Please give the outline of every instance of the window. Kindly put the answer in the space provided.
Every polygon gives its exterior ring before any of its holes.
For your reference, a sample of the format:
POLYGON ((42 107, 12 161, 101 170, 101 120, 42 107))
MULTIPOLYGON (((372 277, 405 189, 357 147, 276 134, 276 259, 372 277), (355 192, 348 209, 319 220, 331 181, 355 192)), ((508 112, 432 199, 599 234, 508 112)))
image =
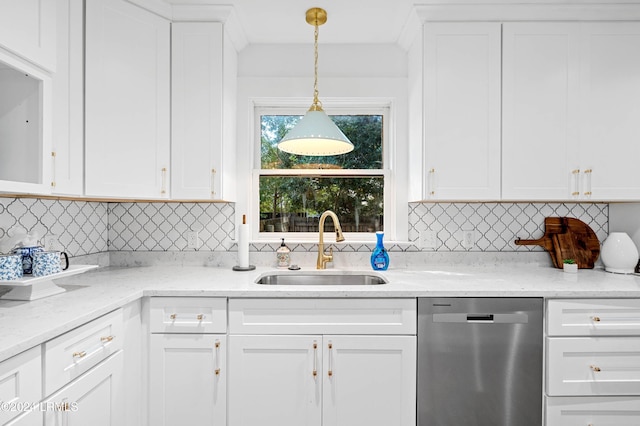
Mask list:
MULTIPOLYGON (((277 108, 258 108, 255 114, 259 124, 260 156, 257 175, 258 183, 259 211, 260 221, 259 230, 261 237, 274 239, 276 233, 282 233, 278 236, 293 235, 302 239, 310 233, 317 234, 320 215, 327 210, 333 210, 339 218, 344 233, 358 233, 356 240, 371 240, 374 232, 384 230, 385 183, 386 177, 384 154, 387 108, 346 110, 330 116, 355 146, 351 153, 338 156, 314 157, 293 155, 278 150, 277 143, 302 117, 277 108)), ((333 223, 329 219, 324 226, 326 231, 332 230, 333 223)))

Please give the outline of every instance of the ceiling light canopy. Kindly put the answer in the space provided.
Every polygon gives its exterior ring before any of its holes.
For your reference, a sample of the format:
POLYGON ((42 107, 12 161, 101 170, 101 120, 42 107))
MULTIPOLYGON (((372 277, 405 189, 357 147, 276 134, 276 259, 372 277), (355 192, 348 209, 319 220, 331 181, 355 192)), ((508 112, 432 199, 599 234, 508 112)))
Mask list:
POLYGON ((313 103, 305 115, 283 138, 278 144, 278 148, 285 152, 299 155, 318 156, 338 155, 347 153, 353 150, 354 146, 322 109, 322 105, 318 98, 318 38, 319 26, 327 22, 327 15, 325 10, 320 8, 311 8, 306 13, 306 21, 315 27, 314 36, 314 92, 313 103))

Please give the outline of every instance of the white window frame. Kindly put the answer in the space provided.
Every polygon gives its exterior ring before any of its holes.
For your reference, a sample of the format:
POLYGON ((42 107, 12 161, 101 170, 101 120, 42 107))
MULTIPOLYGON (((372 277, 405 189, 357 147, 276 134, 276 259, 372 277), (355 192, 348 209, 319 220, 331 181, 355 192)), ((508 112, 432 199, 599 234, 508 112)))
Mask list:
MULTIPOLYGON (((306 175, 331 177, 338 176, 383 176, 384 180, 383 211, 385 240, 391 241, 396 239, 396 205, 391 153, 394 153, 391 127, 393 122, 391 103, 387 100, 350 101, 346 100, 330 103, 324 102, 323 107, 328 115, 383 115, 383 169, 328 170, 312 169, 261 169, 261 124, 260 115, 304 115, 309 106, 304 104, 292 106, 287 100, 272 100, 267 103, 254 103, 254 151, 252 182, 251 207, 252 217, 258 218, 260 214, 259 195, 259 176, 302 176, 306 175)), ((306 233, 294 232, 259 232, 259 220, 255 220, 252 230, 252 240, 266 242, 280 241, 283 237, 289 242, 312 243, 318 240, 318 233, 310 232, 306 233)), ((375 241, 375 233, 356 232, 345 232, 346 243, 371 242, 375 241)), ((330 242, 332 237, 327 236, 330 242)))

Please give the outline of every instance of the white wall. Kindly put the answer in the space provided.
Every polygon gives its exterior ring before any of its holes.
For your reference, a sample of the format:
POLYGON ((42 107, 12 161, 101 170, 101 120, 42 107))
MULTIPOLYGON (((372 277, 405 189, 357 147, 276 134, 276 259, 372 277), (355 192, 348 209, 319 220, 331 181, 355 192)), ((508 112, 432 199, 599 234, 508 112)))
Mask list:
MULTIPOLYGON (((407 53, 395 45, 333 45, 323 46, 320 41, 319 52, 319 97, 327 113, 331 115, 331 107, 347 100, 367 104, 378 101, 389 103, 391 111, 390 143, 396 147, 391 149, 390 165, 396 185, 395 203, 397 222, 396 240, 406 240, 408 209, 406 189, 407 175, 407 105, 407 53)), ((236 206, 236 218, 251 212, 252 167, 258 142, 255 138, 254 117, 254 105, 267 104, 274 99, 287 100, 289 105, 300 108, 300 114, 304 114, 312 102, 314 65, 312 45, 251 45, 240 52, 238 59, 238 189, 247 188, 246 192, 239 190, 236 206)))
POLYGON ((609 207, 609 232, 626 232, 632 239, 640 252, 640 203, 612 203, 609 207))

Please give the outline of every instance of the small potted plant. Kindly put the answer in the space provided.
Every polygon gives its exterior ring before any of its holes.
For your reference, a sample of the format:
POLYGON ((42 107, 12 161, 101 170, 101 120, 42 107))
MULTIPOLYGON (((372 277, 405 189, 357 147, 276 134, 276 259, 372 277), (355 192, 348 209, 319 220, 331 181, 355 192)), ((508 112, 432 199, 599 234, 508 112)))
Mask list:
POLYGON ((563 262, 563 268, 564 272, 573 273, 577 273, 578 267, 578 266, 574 259, 564 259, 563 262))

